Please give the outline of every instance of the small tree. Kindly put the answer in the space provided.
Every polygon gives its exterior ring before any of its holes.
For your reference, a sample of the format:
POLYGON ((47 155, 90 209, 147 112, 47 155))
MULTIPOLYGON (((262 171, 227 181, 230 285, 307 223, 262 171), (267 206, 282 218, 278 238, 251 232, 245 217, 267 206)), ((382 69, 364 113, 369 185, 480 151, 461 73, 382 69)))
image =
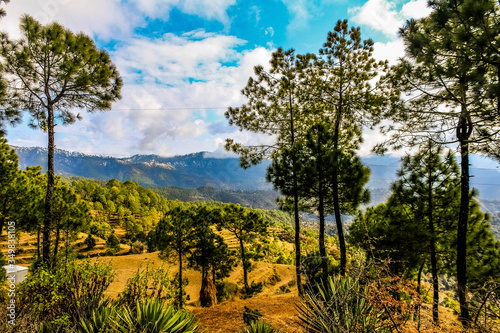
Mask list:
POLYGON ((43 26, 28 14, 21 18, 22 39, 15 41, 10 40, 6 34, 0 35, 1 53, 4 58, 4 70, 7 74, 7 99, 12 109, 27 110, 32 117, 31 126, 48 132, 48 163, 43 236, 43 261, 50 263, 50 239, 53 217, 52 199, 54 190, 54 136, 57 117, 62 124, 71 124, 80 116, 73 113, 76 108, 84 108, 89 112, 110 109, 112 102, 120 98, 122 82, 118 72, 105 51, 98 50, 91 39, 82 33, 75 34, 56 23, 43 26))
POLYGON ((0 138, 0 235, 2 235, 3 229, 6 222, 14 219, 21 206, 19 200, 23 193, 26 189, 21 186, 21 176, 18 170, 18 157, 14 150, 8 146, 6 139, 0 138))
POLYGON ((162 255, 167 256, 171 255, 177 258, 179 267, 178 284, 178 307, 182 309, 183 303, 183 258, 192 248, 193 232, 193 222, 195 218, 195 207, 188 205, 185 207, 176 207, 167 212, 165 217, 161 219, 153 233, 151 241, 160 250, 162 255))
POLYGON ((245 244, 255 240, 260 235, 264 235, 267 233, 268 221, 264 220, 259 214, 249 209, 241 207, 240 205, 230 204, 223 208, 221 220, 219 226, 231 232, 238 240, 240 248, 240 254, 243 268, 245 292, 248 294, 250 291, 250 287, 248 281, 248 271, 250 264, 250 262, 245 249, 245 244))
POLYGON ((210 306, 215 305, 217 301, 216 292, 216 277, 222 278, 228 276, 235 264, 235 260, 231 254, 229 249, 222 236, 216 234, 211 227, 217 222, 220 217, 220 209, 212 210, 201 204, 198 208, 195 219, 193 235, 193 248, 188 258, 189 267, 190 266, 201 271, 202 275, 202 283, 200 293, 200 302, 202 306, 210 306))
POLYGON ((108 237, 106 241, 106 246, 114 252, 121 250, 120 249, 120 243, 118 237, 115 235, 114 230, 113 231, 108 237))

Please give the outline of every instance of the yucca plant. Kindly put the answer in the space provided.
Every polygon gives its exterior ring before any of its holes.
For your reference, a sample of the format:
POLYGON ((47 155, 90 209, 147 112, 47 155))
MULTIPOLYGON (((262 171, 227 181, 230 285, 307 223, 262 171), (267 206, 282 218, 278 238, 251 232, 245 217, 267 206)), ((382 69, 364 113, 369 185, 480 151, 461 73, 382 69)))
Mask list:
POLYGON ((332 278, 330 276, 326 283, 317 284, 317 292, 311 288, 307 289, 297 308, 299 312, 298 316, 301 321, 303 326, 310 332, 323 333, 341 333, 364 332, 389 332, 390 330, 382 325, 380 321, 382 312, 375 310, 365 297, 367 290, 359 285, 359 281, 350 277, 332 278))
POLYGON ((116 308, 113 306, 102 306, 97 310, 93 311, 90 318, 82 318, 78 324, 78 332, 85 333, 106 333, 114 331, 112 324, 113 319, 116 317, 116 308))
POLYGON ((157 299, 152 299, 142 302, 138 302, 134 311, 127 306, 117 313, 116 320, 113 320, 114 324, 114 331, 119 332, 156 333, 193 333, 197 331, 196 319, 193 315, 186 311, 182 310, 176 310, 173 305, 165 307, 165 304, 157 299))
POLYGON ((280 333, 280 331, 276 329, 275 329, 270 325, 262 321, 258 321, 253 323, 247 327, 245 327, 241 333, 280 333))

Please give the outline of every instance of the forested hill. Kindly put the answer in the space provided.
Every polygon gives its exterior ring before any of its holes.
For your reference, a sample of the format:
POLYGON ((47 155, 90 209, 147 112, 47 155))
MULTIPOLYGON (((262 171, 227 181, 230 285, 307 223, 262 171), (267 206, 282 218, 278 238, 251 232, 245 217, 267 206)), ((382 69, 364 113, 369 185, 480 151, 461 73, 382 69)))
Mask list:
MULTIPOLYGON (((57 174, 64 176, 79 176, 96 179, 110 179, 114 178, 120 181, 133 180, 144 186, 155 186, 159 187, 174 186, 185 188, 194 188, 204 186, 211 186, 219 189, 240 190, 272 190, 271 184, 265 182, 265 173, 268 163, 263 163, 245 170, 240 167, 238 158, 217 158, 209 157, 203 152, 186 155, 170 157, 163 157, 156 155, 137 155, 127 158, 118 158, 74 153, 56 149, 55 154, 55 170, 57 174)), ((45 171, 47 164, 47 152, 45 148, 31 147, 13 147, 18 155, 20 169, 28 166, 41 165, 45 171)))
MULTIPOLYGON (((56 149, 55 156, 55 169, 57 174, 65 176, 79 176, 96 179, 103 179, 108 180, 114 178, 120 181, 133 180, 144 186, 153 186, 157 187, 172 186, 184 188, 195 188, 207 186, 219 189, 240 190, 272 190, 271 185, 265 181, 265 173, 269 162, 265 161, 258 165, 245 170, 240 168, 238 158, 215 158, 209 153, 202 152, 193 154, 169 157, 163 157, 156 155, 137 155, 127 158, 120 158, 100 156, 69 152, 56 149)), ((396 179, 396 172, 400 166, 400 158, 389 156, 368 156, 361 159, 372 170, 368 187, 372 192, 372 201, 376 203, 383 202, 388 197, 390 184, 396 179)), ((471 160, 471 185, 479 190, 479 195, 482 200, 500 201, 500 168, 498 163, 488 159, 472 155, 471 160)), ((23 169, 27 166, 41 165, 45 169, 47 162, 47 149, 35 147, 14 147, 19 157, 19 166, 23 169)))

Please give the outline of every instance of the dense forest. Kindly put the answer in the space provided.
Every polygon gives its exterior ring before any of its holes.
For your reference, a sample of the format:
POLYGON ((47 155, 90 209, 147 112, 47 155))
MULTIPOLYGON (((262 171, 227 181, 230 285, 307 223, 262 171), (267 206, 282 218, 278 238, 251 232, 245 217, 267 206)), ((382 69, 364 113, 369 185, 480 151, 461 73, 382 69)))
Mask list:
POLYGON ((470 186, 470 154, 477 153, 500 161, 500 3, 492 0, 430 0, 431 15, 406 22, 399 32, 407 53, 395 66, 373 59, 374 41, 362 40, 360 27, 350 27, 347 19, 338 21, 317 53, 299 54, 294 50, 275 49, 268 65, 257 65, 242 92, 247 102, 239 107, 229 107, 224 114, 230 124, 244 131, 274 137, 274 144, 245 144, 227 138, 225 149, 239 155, 242 168, 268 162, 266 179, 279 194, 275 209, 255 209, 252 205, 269 202, 268 192, 256 192, 250 202, 233 192, 223 192, 207 186, 188 191, 175 188, 146 188, 133 181, 74 179, 56 175, 54 160, 56 126, 75 122, 79 117, 75 110, 106 111, 121 97, 122 80, 108 53, 96 48, 92 39, 81 33, 76 34, 57 23, 42 24, 28 14, 21 18, 22 39, 14 40, 1 33, 2 80, 0 87, 2 136, 9 125, 19 123, 24 114, 31 116, 31 125, 48 133, 47 172, 37 165, 20 169, 15 150, 0 137, 0 210, 1 270, 2 330, 8 332, 198 332, 208 329, 202 318, 219 304, 245 303, 243 332, 284 332, 291 329, 309 332, 447 332, 459 329, 468 332, 497 332, 500 325, 500 241, 491 230, 492 215, 481 211, 477 190, 470 186), (379 154, 408 147, 414 152, 403 157, 387 201, 370 207, 370 192, 366 187, 371 173, 358 154, 365 130, 377 127, 386 139, 372 148, 379 154), (261 295, 266 291, 275 295, 294 294, 295 323, 286 328, 275 324, 247 304, 262 306, 268 300, 261 295), (16 285, 12 269, 23 254, 24 246, 33 248, 25 258, 30 267, 27 279, 16 285), (130 267, 125 282, 110 296, 110 286, 117 277, 115 259, 124 257, 130 267), (162 261, 162 265, 133 265, 148 258, 162 261), (188 292, 196 275, 196 300, 188 292), (258 280, 256 272, 267 268, 265 278, 258 280), (287 271, 293 278, 284 280, 287 271))

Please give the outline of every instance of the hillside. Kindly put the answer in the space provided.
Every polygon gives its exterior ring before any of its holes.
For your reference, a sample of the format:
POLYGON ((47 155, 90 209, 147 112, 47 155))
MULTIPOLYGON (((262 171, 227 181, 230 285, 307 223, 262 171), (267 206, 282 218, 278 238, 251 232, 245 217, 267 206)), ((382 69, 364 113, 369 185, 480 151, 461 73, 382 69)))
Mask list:
MULTIPOLYGON (((212 187, 216 189, 231 190, 235 195, 239 191, 272 191, 272 186, 265 181, 266 169, 270 161, 264 161, 260 164, 245 170, 239 166, 239 159, 234 157, 222 158, 217 158, 206 152, 169 157, 163 157, 156 155, 136 155, 126 158, 119 158, 84 154, 55 149, 55 169, 57 174, 64 176, 79 176, 88 178, 108 180, 114 178, 120 181, 133 180, 143 186, 154 187, 172 187, 192 189, 202 187, 212 187)), ((369 155, 361 159, 371 170, 370 180, 367 186, 372 192, 371 206, 385 201, 389 195, 390 184, 396 179, 396 173, 400 166, 400 157, 384 156, 369 155)), ((480 200, 500 201, 500 166, 498 162, 476 155, 471 155, 471 186, 478 189, 480 200)), ((23 169, 27 166, 41 165, 45 171, 47 163, 47 153, 45 148, 33 147, 13 147, 19 157, 19 166, 23 169)), ((210 195, 222 196, 221 192, 208 194, 204 189, 188 193, 172 188, 165 190, 172 198, 182 200, 188 196, 189 200, 196 200, 196 196, 208 197, 217 201, 225 201, 210 197, 210 195)), ((490 212, 500 211, 499 209, 490 212)))
MULTIPOLYGON (((127 158, 119 158, 84 154, 56 149, 55 156, 55 169, 57 174, 70 177, 83 177, 101 180, 108 180, 114 178, 120 181, 132 180, 144 186, 151 187, 154 191, 171 200, 190 201, 213 201, 238 203, 242 205, 256 208, 273 209, 277 208, 275 202, 277 194, 265 180, 265 175, 269 160, 248 169, 241 169, 238 158, 217 158, 206 152, 169 157, 163 157, 156 155, 137 155, 127 158)), ((500 165, 495 161, 476 155, 471 155, 471 186, 478 190, 482 210, 492 215, 492 230, 500 238, 500 165)), ((396 178, 396 173, 400 166, 400 157, 369 155, 361 159, 371 170, 370 180, 367 186, 371 192, 371 200, 368 206, 374 206, 386 201, 390 194, 390 185, 396 178)), ((36 147, 13 147, 18 155, 20 169, 28 166, 41 165, 45 170, 47 163, 47 149, 36 147)))
MULTIPOLYGON (((247 170, 240 168, 238 158, 218 158, 208 157, 205 152, 173 157, 163 157, 156 155, 137 155, 127 158, 120 158, 82 154, 56 149, 54 159, 56 173, 63 176, 79 176, 96 179, 110 179, 114 178, 120 181, 133 180, 144 186, 174 186, 186 188, 193 188, 203 186, 211 186, 216 188, 238 190, 269 190, 273 187, 265 181, 264 176, 268 163, 264 162, 247 170)), ((19 166, 23 169, 27 166, 41 165, 46 171, 47 161, 47 152, 45 148, 31 147, 13 147, 19 157, 19 166)))

